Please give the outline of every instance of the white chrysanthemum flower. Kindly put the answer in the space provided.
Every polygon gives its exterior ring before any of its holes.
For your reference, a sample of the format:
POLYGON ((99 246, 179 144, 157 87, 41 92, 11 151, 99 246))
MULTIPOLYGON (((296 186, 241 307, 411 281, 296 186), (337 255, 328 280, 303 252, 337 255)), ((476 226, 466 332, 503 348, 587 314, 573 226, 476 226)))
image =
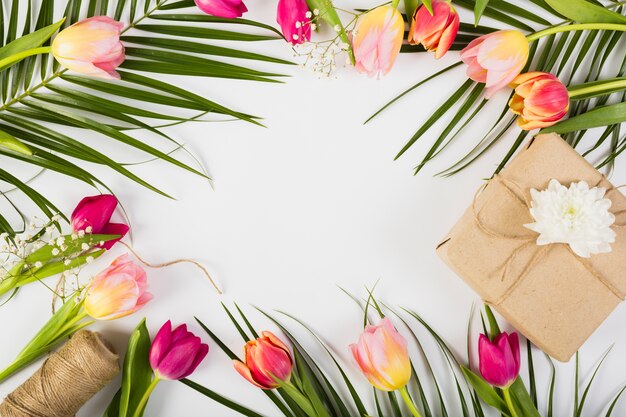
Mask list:
POLYGON ((612 201, 604 197, 606 189, 597 187, 590 189, 586 181, 571 184, 569 188, 562 185, 556 180, 552 178, 547 189, 540 191, 531 188, 532 202, 530 212, 536 222, 524 226, 538 233, 537 244, 544 245, 555 243, 567 243, 577 256, 588 258, 592 254, 611 252, 610 243, 614 243, 616 234, 610 227, 615 221, 615 217, 609 210, 612 201))

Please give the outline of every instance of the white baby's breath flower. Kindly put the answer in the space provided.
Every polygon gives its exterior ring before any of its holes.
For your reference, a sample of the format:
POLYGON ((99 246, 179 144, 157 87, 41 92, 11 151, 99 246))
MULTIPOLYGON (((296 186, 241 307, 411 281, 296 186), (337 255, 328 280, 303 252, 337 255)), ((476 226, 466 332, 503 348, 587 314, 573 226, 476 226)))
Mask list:
POLYGON ((610 227, 615 221, 615 217, 609 210, 612 201, 604 197, 606 190, 600 187, 589 188, 588 184, 584 181, 571 184, 569 188, 562 185, 556 180, 552 178, 547 189, 540 191, 531 188, 532 202, 530 212, 535 222, 524 226, 538 233, 537 244, 542 245, 554 243, 567 243, 577 256, 588 258, 592 254, 611 252, 610 243, 614 243, 616 234, 610 227))

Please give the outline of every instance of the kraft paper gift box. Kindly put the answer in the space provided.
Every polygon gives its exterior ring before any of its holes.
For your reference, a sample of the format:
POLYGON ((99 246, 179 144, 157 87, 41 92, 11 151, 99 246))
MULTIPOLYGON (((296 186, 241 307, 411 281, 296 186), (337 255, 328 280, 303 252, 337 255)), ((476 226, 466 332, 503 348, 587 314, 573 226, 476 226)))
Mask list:
POLYGON ((624 298, 626 291, 626 227, 621 227, 626 219, 626 198, 599 172, 556 134, 546 134, 535 137, 524 150, 520 152, 500 174, 488 182, 459 221, 437 247, 438 255, 489 304, 535 345, 559 361, 568 361, 572 356, 624 298), (535 243, 538 234, 523 226, 534 221, 529 210, 531 187, 540 190, 546 189, 551 178, 568 187, 572 182, 585 181, 591 186, 607 188, 605 197, 612 201, 611 211, 617 217, 613 229, 617 235, 610 253, 595 254, 588 258, 580 258, 572 252, 568 245, 558 243, 540 246, 535 243))

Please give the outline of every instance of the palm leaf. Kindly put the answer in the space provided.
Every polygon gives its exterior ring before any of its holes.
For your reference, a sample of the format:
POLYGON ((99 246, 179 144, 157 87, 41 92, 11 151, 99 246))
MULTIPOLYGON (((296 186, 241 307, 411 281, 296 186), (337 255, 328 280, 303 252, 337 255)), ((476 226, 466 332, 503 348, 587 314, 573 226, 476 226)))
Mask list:
MULTIPOLYGON (((85 162, 102 165, 151 190, 166 196, 167 192, 135 174, 128 165, 84 144, 70 127, 92 131, 103 139, 107 149, 114 147, 128 147, 199 176, 206 177, 202 165, 193 166, 159 149, 160 142, 173 143, 176 149, 184 149, 182 144, 145 119, 179 123, 189 120, 233 118, 260 125, 258 118, 247 113, 224 106, 213 100, 156 78, 160 74, 225 78, 249 81, 277 82, 280 73, 252 68, 258 62, 266 65, 291 64, 284 60, 240 48, 243 42, 280 39, 280 32, 268 25, 246 19, 222 19, 206 15, 197 10, 193 1, 157 0, 82 1, 78 0, 12 0, 0 21, 0 58, 27 45, 49 45, 49 32, 54 29, 53 22, 57 21, 64 28, 85 17, 103 14, 128 23, 121 39, 125 43, 128 59, 122 64, 121 81, 114 82, 80 76, 62 68, 48 55, 32 56, 0 72, 0 129, 31 150, 33 155, 22 154, 0 143, 0 155, 12 159, 12 165, 29 164, 65 175, 101 189, 107 189, 104 181, 94 176, 82 167, 85 162), (135 130, 145 130, 154 137, 146 141, 135 137, 135 130), (53 12, 63 10, 64 23, 53 12), (226 62, 222 58, 239 60, 237 64, 226 62), (224 42, 233 42, 233 47, 224 46, 224 42), (25 16, 21 22, 18 16, 25 16)), ((2 176, 1 182, 30 199, 48 216, 51 212, 51 203, 33 187, 26 188, 23 181, 9 174, 2 176)), ((23 215, 11 195, 2 194, 11 204, 0 213, 0 232, 15 233, 14 227, 7 221, 11 210, 23 215)))

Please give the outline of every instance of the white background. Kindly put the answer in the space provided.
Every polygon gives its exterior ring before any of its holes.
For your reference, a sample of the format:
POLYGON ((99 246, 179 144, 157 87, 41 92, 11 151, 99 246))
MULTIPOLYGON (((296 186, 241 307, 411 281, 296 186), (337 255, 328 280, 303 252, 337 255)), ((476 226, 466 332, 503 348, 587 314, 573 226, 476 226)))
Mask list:
MULTIPOLYGON (((138 165, 136 172, 176 198, 170 201, 146 190, 113 173, 90 166, 114 189, 131 217, 134 248, 148 261, 159 263, 179 258, 193 258, 205 264, 226 293, 220 298, 197 269, 185 264, 148 272, 154 301, 134 316, 95 325, 123 353, 128 335, 144 315, 152 334, 169 318, 176 324, 185 323, 211 345, 211 353, 191 378, 270 417, 280 415, 267 398, 235 373, 227 357, 203 334, 192 318, 198 316, 238 353, 243 344, 219 304, 239 302, 259 329, 275 329, 250 306, 287 311, 314 327, 342 359, 362 394, 369 397, 369 388, 348 356, 347 345, 357 339, 362 321, 359 309, 338 287, 364 297, 366 287, 380 281, 375 294, 383 301, 420 312, 462 356, 465 351, 467 322, 472 305, 479 303, 478 297, 435 256, 435 246, 466 208, 483 178, 489 177, 516 134, 507 135, 492 152, 458 176, 447 179, 432 176, 462 156, 490 126, 485 114, 473 122, 462 136, 416 178, 411 171, 436 136, 434 132, 424 136, 404 157, 394 163, 393 157, 434 108, 465 80, 461 68, 418 90, 365 127, 363 121, 389 99, 417 81, 456 60, 459 54, 451 52, 440 62, 425 54, 400 55, 392 72, 382 80, 370 79, 350 69, 340 69, 334 79, 318 79, 309 69, 256 65, 292 75, 284 85, 174 77, 164 78, 228 106, 262 116, 267 129, 242 122, 184 124, 166 130, 199 156, 214 180, 214 191, 206 181, 161 162, 138 165)), ((626 308, 622 304, 581 349, 581 377, 586 383, 597 360, 610 345, 616 344, 588 399, 587 416, 596 416, 625 380, 626 308)), ((0 310, 0 365, 5 366, 49 317, 51 294, 43 285, 32 284, 0 310)), ((177 382, 162 382, 148 405, 146 416, 237 415, 177 382)), ((33 182, 69 214, 82 196, 96 193, 94 189, 48 172, 33 182)), ((558 416, 572 413, 573 363, 558 366, 557 390, 558 416)), ((125 161, 146 159, 109 140, 81 130, 77 136, 125 161)), ((100 416, 116 388, 119 378, 86 406, 79 416, 100 416)), ((249 17, 273 24, 274 1, 249 2, 249 17)), ((293 50, 279 41, 242 47, 291 60, 293 50)), ((548 366, 542 355, 536 354, 540 398, 546 398, 548 366)), ((39 362, 0 385, 2 395, 11 391, 36 369, 39 362)), ((84 280, 109 264, 124 248, 119 246, 82 274, 84 280)), ((443 382, 450 381, 434 346, 423 337, 443 382)), ((626 182, 626 170, 619 164, 611 180, 618 184, 626 182)), ((488 113, 500 112, 505 94, 495 97, 488 113)), ((340 383, 333 368, 325 359, 319 362, 340 383)), ((143 134, 149 142, 168 149, 158 138, 143 134)), ((454 401, 453 385, 444 386, 445 396, 454 401)), ((613 415, 624 415, 624 404, 613 415)), ((287 320, 297 334, 305 334, 287 320)), ((581 148, 593 144, 590 136, 581 148)), ((314 342, 304 339, 316 353, 314 342)), ((461 415, 450 406, 451 415, 461 415)), ((179 158, 193 163, 179 152, 179 158)))

